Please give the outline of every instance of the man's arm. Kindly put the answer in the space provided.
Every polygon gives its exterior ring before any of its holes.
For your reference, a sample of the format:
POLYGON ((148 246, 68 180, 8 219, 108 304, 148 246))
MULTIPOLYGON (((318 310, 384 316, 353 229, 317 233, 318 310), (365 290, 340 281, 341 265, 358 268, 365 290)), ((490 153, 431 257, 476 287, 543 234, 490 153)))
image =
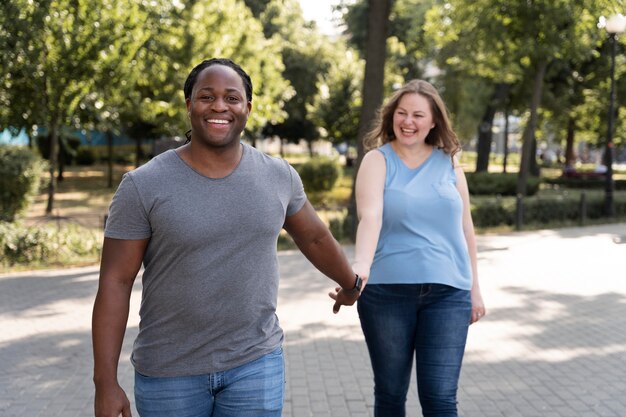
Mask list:
POLYGON ((355 284, 355 275, 344 252, 327 227, 317 215, 311 204, 307 201, 301 209, 295 214, 286 218, 284 228, 290 235, 300 250, 317 269, 337 283, 341 288, 332 298, 336 300, 333 310, 338 313, 340 305, 352 305, 358 298, 360 292, 352 289, 355 284))
POLYGON ((129 313, 130 299, 133 283, 142 263, 145 250, 149 240, 124 240, 105 238, 102 253, 99 286, 94 305, 92 320, 92 334, 94 361, 94 382, 96 391, 94 408, 96 417, 118 417, 121 413, 123 417, 130 417, 130 403, 124 392, 118 384, 117 371, 121 349, 129 313))

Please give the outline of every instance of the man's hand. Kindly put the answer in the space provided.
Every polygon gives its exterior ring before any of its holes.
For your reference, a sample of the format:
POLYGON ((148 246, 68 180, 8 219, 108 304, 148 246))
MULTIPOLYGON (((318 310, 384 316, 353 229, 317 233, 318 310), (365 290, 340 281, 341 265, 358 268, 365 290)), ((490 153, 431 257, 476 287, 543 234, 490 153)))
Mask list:
POLYGON ((95 402, 94 400, 95 417, 119 417, 120 415, 123 417, 131 417, 130 402, 122 388, 117 384, 111 387, 96 387, 95 402))
POLYGON ((350 306, 354 304, 360 296, 360 292, 356 289, 347 290, 340 287, 336 287, 334 292, 329 292, 329 297, 336 301, 333 306, 333 313, 338 314, 341 305, 350 306))

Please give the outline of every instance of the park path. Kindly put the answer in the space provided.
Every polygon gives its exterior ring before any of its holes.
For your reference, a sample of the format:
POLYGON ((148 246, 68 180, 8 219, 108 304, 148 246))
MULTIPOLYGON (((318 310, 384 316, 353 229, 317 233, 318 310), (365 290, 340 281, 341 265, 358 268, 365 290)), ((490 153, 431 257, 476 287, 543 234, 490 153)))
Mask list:
MULTIPOLYGON (((589 227, 478 236, 481 284, 489 315, 471 328, 459 394, 460 415, 464 417, 626 417, 626 223, 589 227)), ((0 417, 84 417, 92 415, 93 392, 90 329, 91 309, 97 286, 97 267, 87 267, 49 271, 27 272, 0 276, 0 417)), ((282 274, 278 314, 286 334, 285 343, 287 374, 284 417, 372 417, 372 375, 355 308, 345 308, 337 315, 332 314, 330 300, 326 295, 333 284, 313 269, 298 251, 286 251, 279 254, 282 274)), ((136 284, 119 373, 122 386, 132 393, 132 370, 128 357, 137 328, 137 313, 141 287, 136 284)), ((413 381, 408 401, 408 416, 416 417, 420 414, 413 381)), ((345 251, 351 256, 353 248, 348 246, 345 251)))

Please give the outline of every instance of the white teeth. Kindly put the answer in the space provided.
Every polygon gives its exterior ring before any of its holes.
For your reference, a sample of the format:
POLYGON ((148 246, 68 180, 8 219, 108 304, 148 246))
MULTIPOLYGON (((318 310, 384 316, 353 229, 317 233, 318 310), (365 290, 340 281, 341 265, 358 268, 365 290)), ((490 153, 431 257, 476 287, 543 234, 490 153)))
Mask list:
POLYGON ((401 130, 402 132, 408 134, 412 134, 416 132, 416 130, 402 129, 401 130))
POLYGON ((219 119, 207 119, 206 122, 209 123, 224 124, 228 124, 229 122, 230 121, 219 119))

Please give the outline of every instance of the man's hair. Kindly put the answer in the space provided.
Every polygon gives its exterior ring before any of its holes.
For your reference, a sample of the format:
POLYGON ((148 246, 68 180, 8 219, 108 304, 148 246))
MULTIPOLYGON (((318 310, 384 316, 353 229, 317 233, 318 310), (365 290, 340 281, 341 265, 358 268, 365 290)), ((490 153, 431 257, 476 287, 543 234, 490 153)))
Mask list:
POLYGON ((251 102, 252 100, 253 88, 251 78, 240 66, 229 59, 221 58, 212 58, 202 62, 193 68, 187 78, 184 85, 184 96, 186 100, 191 98, 192 91, 197 79, 199 73, 203 70, 213 65, 222 65, 231 68, 236 71, 241 78, 244 85, 247 101, 251 102))

